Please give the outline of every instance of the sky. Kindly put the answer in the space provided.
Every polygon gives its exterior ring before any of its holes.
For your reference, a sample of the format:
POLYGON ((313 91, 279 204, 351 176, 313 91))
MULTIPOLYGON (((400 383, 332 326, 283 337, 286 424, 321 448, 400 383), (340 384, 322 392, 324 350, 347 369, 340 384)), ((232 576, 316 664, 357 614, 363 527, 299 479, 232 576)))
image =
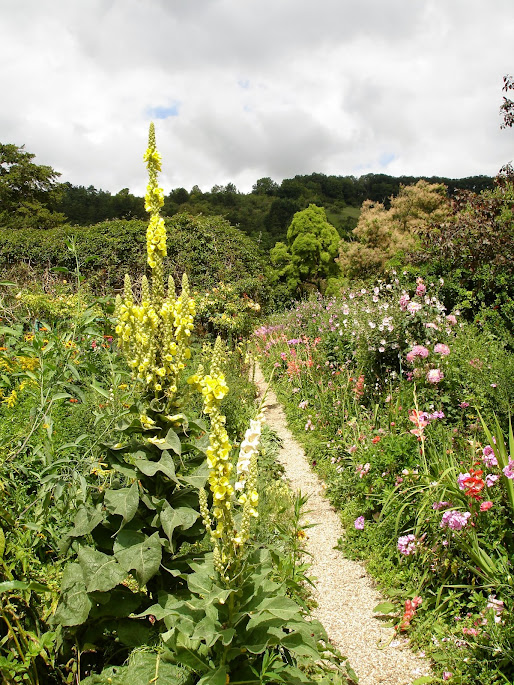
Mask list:
POLYGON ((514 129, 500 130, 503 76, 514 73, 514 0, 0 0, 0 95, 0 142, 21 145, 36 156, 35 162, 51 166, 62 174, 60 181, 116 192, 125 187, 142 196, 147 181, 143 160, 150 120, 155 122, 157 146, 164 160, 160 183, 166 194, 173 188, 199 186, 203 191, 232 182, 241 192, 249 192, 257 179, 269 176, 276 181, 314 172, 339 175, 384 174, 459 177, 483 174, 491 176, 514 157, 514 129))

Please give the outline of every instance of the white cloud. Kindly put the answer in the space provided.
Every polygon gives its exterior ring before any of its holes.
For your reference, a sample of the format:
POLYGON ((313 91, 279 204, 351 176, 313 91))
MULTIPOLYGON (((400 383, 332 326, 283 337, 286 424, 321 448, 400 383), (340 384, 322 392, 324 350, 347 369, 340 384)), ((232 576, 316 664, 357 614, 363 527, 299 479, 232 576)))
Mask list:
POLYGON ((0 38, 6 58, 0 64, 0 82, 3 104, 0 114, 0 141, 21 144, 73 183, 116 191, 125 186, 142 194, 146 180, 142 160, 150 111, 156 116, 157 142, 165 162, 161 183, 166 188, 197 184, 204 189, 230 181, 245 191, 262 175, 280 179, 314 171, 344 175, 375 172, 456 176, 492 174, 513 157, 513 132, 499 130, 502 76, 514 72, 510 30, 514 20, 513 0, 420 0, 408 3, 401 0, 317 0, 188 0, 54 0, 50 4, 34 0, 0 0, 2 15, 0 38))

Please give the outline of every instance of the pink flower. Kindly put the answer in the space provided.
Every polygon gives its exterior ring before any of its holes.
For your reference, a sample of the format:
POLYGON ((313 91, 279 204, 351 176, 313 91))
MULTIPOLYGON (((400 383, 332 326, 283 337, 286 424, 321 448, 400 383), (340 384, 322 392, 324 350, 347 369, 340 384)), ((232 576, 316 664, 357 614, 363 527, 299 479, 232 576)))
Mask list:
POLYGON ((432 369, 427 372, 426 378, 429 383, 436 384, 440 382, 444 377, 444 375, 441 370, 437 369, 432 369))
POLYGON ((507 465, 503 468, 503 472, 506 477, 511 480, 514 480, 514 461, 513 459, 509 457, 509 461, 507 465))
POLYGON ((454 510, 448 510, 443 513, 441 522, 439 527, 443 528, 447 527, 453 530, 460 530, 466 526, 471 515, 470 512, 462 512, 454 510))
POLYGON ((406 356, 408 362, 411 364, 416 357, 425 358, 429 356, 429 350, 425 347, 421 345, 415 345, 412 349, 406 356))
POLYGON ((413 301, 408 303, 406 308, 407 310, 410 314, 414 314, 421 310, 423 306, 419 303, 413 301))
POLYGON ((364 529, 365 521, 364 516, 360 516, 354 521, 354 525, 355 529, 359 530, 363 530, 364 529))
POLYGON ((452 678, 453 674, 453 673, 448 671, 444 671, 442 677, 443 681, 446 681, 452 678))
POLYGON ((397 544, 397 547, 400 552, 401 553, 406 556, 413 555, 416 553, 416 548, 417 542, 415 537, 412 533, 408 535, 399 537, 397 544))
POLYGON ((480 504, 480 511, 483 512, 487 511, 493 506, 493 502, 491 501, 485 501, 480 504))
POLYGON ((301 401, 298 406, 300 409, 304 409, 306 408, 308 404, 308 400, 303 400, 305 401, 301 401))
POLYGON ((446 356, 450 354, 450 348, 446 345, 441 343, 437 343, 434 348, 434 352, 441 355, 442 356, 446 356))
POLYGON ((404 293, 400 296, 399 302, 400 308, 402 311, 406 311, 408 302, 409 302, 410 298, 408 294, 404 293))
POLYGON ((441 501, 437 502, 434 502, 432 506, 433 509, 435 510, 439 510, 448 506, 451 506, 451 503, 447 501, 441 501))
POLYGON ((493 487, 496 482, 499 478, 499 476, 495 474, 488 474, 486 477, 486 486, 489 488, 493 487))
POLYGON ((493 449, 490 445, 486 445, 483 449, 483 460, 486 465, 491 468, 492 467, 498 466, 498 462, 493 449))
POLYGON ((469 472, 465 472, 467 473, 459 473, 458 479, 457 480, 459 489, 463 491, 466 489, 465 481, 469 479, 471 477, 469 472))
POLYGON ((468 402, 462 401, 459 405, 460 408, 462 409, 466 408, 470 406, 468 402))
POLYGON ((363 465, 359 463, 356 467, 356 473, 358 473, 361 479, 369 472, 370 468, 370 463, 367 463, 363 465))
POLYGON ((446 316, 446 319, 450 325, 455 325, 457 324, 457 320, 455 316, 451 314, 446 316))
POLYGON ((473 636, 477 636, 480 632, 480 630, 473 628, 463 627, 462 631, 464 635, 465 634, 473 636))
POLYGON ((422 281, 419 281, 416 290, 416 295, 421 297, 422 296, 426 293, 426 287, 422 281))

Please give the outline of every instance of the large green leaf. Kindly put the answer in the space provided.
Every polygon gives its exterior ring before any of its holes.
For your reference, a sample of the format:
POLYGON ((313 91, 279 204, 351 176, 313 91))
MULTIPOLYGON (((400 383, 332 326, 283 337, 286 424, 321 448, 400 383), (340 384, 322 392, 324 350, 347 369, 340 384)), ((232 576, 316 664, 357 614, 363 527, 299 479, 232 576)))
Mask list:
POLYGON ((180 456, 182 449, 182 447, 180 439, 176 432, 171 428, 170 428, 164 439, 164 442, 160 442, 155 445, 162 450, 171 450, 180 456))
POLYGON ((215 670, 206 674, 199 680, 197 685, 226 685, 228 672, 226 666, 221 666, 215 670))
POLYGON ((191 485, 197 489, 204 487, 208 477, 209 473, 209 467, 205 461, 203 464, 194 471, 188 476, 182 477, 182 480, 186 483, 191 485))
POLYGON ((107 617, 120 618, 127 617, 139 608, 145 596, 138 593, 133 592, 127 587, 121 585, 106 593, 98 593, 99 597, 92 593, 92 598, 97 604, 90 612, 91 619, 103 618, 107 617), (100 602, 100 597, 104 600, 100 602))
POLYGON ((139 491, 137 481, 128 488, 123 488, 116 490, 105 490, 104 502, 107 509, 111 514, 122 515, 124 524, 129 521, 136 515, 139 502, 139 491))
POLYGON ((188 670, 167 661, 162 653, 146 650, 134 650, 131 655, 128 666, 117 666, 104 669, 101 674, 93 675, 81 680, 82 685, 127 685, 191 685, 197 681, 197 677, 188 670))
MULTIPOLYGON (((150 643, 151 631, 151 627, 148 622, 144 623, 143 621, 135 619, 124 619, 116 623, 116 631, 120 642, 125 645, 131 647, 136 647, 150 643)), ((152 677, 152 679, 155 675, 155 671, 152 677)))
POLYGON ((160 519, 162 527, 172 546, 174 549, 174 543, 173 536, 175 529, 187 530, 192 527, 199 517, 200 516, 199 512, 189 507, 181 507, 173 508, 166 502, 164 507, 160 514, 160 519))
POLYGON ((114 556, 108 555, 89 547, 80 547, 78 554, 78 560, 87 583, 86 588, 88 592, 100 591, 105 592, 110 590, 123 581, 126 577, 127 573, 114 556))
POLYGON ((264 622, 268 622, 272 618, 276 618, 286 622, 292 620, 299 618, 301 614, 299 606, 290 598, 283 596, 266 597, 259 605, 254 608, 246 629, 250 630, 254 627, 264 622))
POLYGON ((146 459, 137 459, 135 462, 135 466, 144 474, 152 478, 159 471, 176 483, 178 483, 175 472, 175 465, 171 456, 167 450, 163 451, 161 459, 157 462, 153 462, 146 459))
POLYGON ((103 516, 101 511, 82 506, 78 511, 74 521, 74 528, 67 534, 71 537, 79 537, 90 534, 102 520, 103 516))
POLYGON ((83 572, 81 566, 75 562, 66 567, 62 578, 60 602, 52 619, 52 623, 67 626, 71 626, 80 625, 85 622, 93 605, 91 600, 86 591, 86 586, 83 572))
POLYGON ((213 618, 205 616, 196 624, 192 637, 193 640, 202 640, 208 648, 212 647, 219 638, 220 636, 217 627, 217 621, 213 618))
POLYGON ((137 580, 140 586, 146 585, 149 579, 153 577, 159 569, 162 556, 162 548, 158 532, 149 537, 135 531, 130 531, 122 530, 117 536, 114 548, 115 557, 123 569, 127 572, 135 570, 137 580))

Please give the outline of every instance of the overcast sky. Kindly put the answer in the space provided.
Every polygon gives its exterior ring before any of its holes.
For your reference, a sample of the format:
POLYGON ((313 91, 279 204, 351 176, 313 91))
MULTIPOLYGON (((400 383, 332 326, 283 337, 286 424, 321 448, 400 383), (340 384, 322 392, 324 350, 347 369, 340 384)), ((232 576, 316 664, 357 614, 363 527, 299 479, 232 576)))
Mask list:
POLYGON ((142 162, 149 121, 155 121, 158 147, 164 159, 160 183, 165 190, 197 184, 204 192, 216 184, 233 183, 246 193, 257 179, 269 175, 276 181, 313 172, 341 175, 376 173, 458 177, 480 174, 494 175, 502 165, 514 158, 514 130, 500 130, 503 75, 514 73, 514 0, 0 0, 0 94, 0 142, 17 144, 36 154, 36 161, 62 172, 61 180, 116 192, 125 186, 142 195, 147 176, 142 162))

